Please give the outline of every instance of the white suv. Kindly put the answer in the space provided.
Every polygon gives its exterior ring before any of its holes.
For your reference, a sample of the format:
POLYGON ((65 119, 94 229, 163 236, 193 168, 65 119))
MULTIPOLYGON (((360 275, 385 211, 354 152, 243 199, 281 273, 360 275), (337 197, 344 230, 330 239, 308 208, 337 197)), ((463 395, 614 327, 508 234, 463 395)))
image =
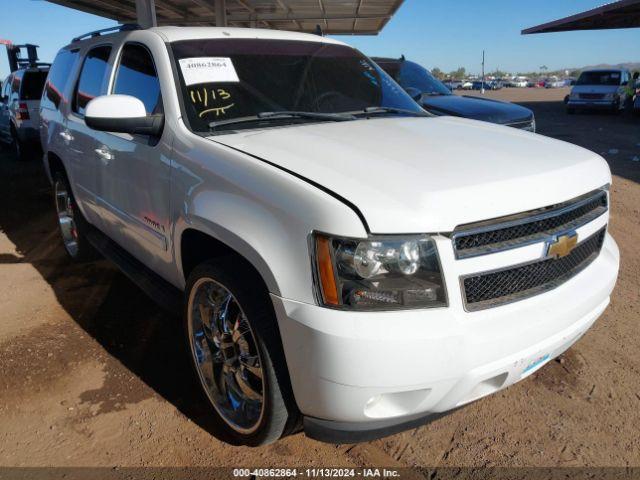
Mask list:
POLYGON ((0 142, 10 145, 17 158, 21 160, 27 158, 27 153, 30 147, 39 146, 40 140, 38 129, 40 124, 39 115, 40 99, 42 95, 44 83, 48 73, 48 66, 34 66, 19 69, 9 75, 2 84, 0 88, 0 142))
POLYGON ((254 29, 161 27, 79 39, 59 52, 47 81, 41 109, 44 163, 52 179, 63 241, 72 258, 89 258, 94 248, 115 262, 147 292, 168 308, 182 308, 186 343, 220 437, 235 443, 261 445, 303 428, 308 436, 325 441, 352 443, 411 428, 523 379, 576 342, 605 310, 618 274, 619 252, 607 229, 611 173, 604 159, 588 150, 527 132, 465 119, 429 116, 370 59, 341 42, 313 35, 254 29))

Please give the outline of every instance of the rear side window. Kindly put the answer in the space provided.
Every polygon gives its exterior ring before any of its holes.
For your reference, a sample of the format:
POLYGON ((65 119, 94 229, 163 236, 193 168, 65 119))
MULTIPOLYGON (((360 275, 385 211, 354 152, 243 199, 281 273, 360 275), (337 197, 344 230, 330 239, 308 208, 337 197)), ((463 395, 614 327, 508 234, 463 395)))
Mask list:
POLYGON ((10 94, 11 85, 11 81, 12 77, 10 75, 5 81, 2 87, 2 93, 1 91, 2 97, 7 97, 7 101, 10 94))
POLYGON ((102 88, 108 68, 108 61, 111 51, 111 46, 101 46, 93 49, 88 52, 85 59, 76 88, 74 96, 73 110, 79 114, 84 115, 88 103, 103 92, 102 88))
POLYGON ((47 76, 47 71, 31 71, 25 73, 22 80, 20 99, 23 100, 38 100, 42 97, 42 93, 47 76))
POLYGON ((11 85, 12 83, 11 91, 12 93, 19 94, 21 81, 20 72, 16 73, 18 74, 15 74, 12 80, 11 85))
POLYGON ((137 44, 128 44, 123 47, 120 63, 116 75, 113 91, 114 94, 123 94, 133 96, 141 100, 145 106, 147 114, 162 113, 162 101, 159 81, 153 60, 149 51, 141 45, 137 44))
POLYGON ((60 104, 65 101, 64 92, 71 73, 79 57, 78 49, 74 51, 68 50, 62 50, 57 55, 49 72, 44 89, 44 94, 42 98, 41 105, 42 108, 56 109, 60 108, 60 104))

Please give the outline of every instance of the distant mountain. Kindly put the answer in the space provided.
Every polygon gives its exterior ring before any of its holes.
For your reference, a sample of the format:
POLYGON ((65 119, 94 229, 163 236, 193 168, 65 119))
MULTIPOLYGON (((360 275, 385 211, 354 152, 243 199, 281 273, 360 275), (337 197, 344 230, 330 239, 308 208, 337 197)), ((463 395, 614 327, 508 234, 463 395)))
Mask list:
POLYGON ((612 64, 602 64, 580 67, 565 68, 557 70, 551 70, 544 72, 520 72, 519 75, 525 76, 531 78, 543 78, 551 76, 555 76, 564 77, 566 71, 570 72, 570 75, 576 76, 584 70, 615 68, 622 68, 630 70, 631 72, 640 71, 640 62, 624 62, 626 63, 612 64))
POLYGON ((633 71, 640 70, 640 62, 624 62, 626 63, 612 64, 602 64, 587 66, 580 68, 572 68, 567 70, 573 71, 576 70, 582 71, 592 69, 622 68, 627 69, 633 71))

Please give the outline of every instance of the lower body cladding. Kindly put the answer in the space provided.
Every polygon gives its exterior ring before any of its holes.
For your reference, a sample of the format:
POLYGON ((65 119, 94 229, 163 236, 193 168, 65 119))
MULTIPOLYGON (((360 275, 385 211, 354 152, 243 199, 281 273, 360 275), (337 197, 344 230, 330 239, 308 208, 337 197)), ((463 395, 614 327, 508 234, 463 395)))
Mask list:
MULTIPOLYGON (((458 277, 465 270, 481 269, 482 260, 502 254, 502 261, 514 261, 518 255, 535 255, 536 245, 484 257, 455 261, 450 240, 441 236, 436 239, 440 252, 448 288, 449 308, 390 312, 348 312, 328 309, 273 296, 293 389, 298 406, 303 415, 306 434, 321 441, 344 443, 365 441, 419 426, 452 410, 518 382, 570 347, 588 330, 607 307, 619 268, 619 251, 612 237, 606 234, 599 256, 584 269, 556 288, 520 301, 474 312, 465 312, 458 277)), ((592 233, 579 231, 579 238, 592 233)))

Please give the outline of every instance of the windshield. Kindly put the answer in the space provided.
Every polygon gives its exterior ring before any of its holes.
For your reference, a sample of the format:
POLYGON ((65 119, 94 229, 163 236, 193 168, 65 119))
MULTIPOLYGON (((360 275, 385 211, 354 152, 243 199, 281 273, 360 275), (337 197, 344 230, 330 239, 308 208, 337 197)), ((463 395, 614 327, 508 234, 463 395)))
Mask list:
POLYGON ((21 98, 23 100, 39 100, 42 96, 44 85, 48 72, 44 71, 25 71, 22 81, 21 98))
MULTIPOLYGON (((257 116, 261 113, 291 111, 325 113, 359 112, 371 107, 389 107, 424 114, 423 110, 384 72, 374 63, 354 49, 344 46, 317 42, 247 39, 214 39, 175 42, 171 46, 176 62, 187 119, 193 131, 207 132, 211 123, 220 123, 222 129, 255 128, 256 124, 231 122, 222 126, 223 121, 257 116)), ((295 123, 315 121, 320 119, 295 117, 295 123)), ((283 124, 283 117, 273 117, 272 122, 283 124)), ((388 115, 399 115, 403 113, 388 111, 388 115)))
POLYGON ((618 86, 621 82, 621 71, 591 71, 589 72, 583 72, 580 76, 576 84, 579 85, 599 85, 618 86))
POLYGON ((400 70, 399 77, 400 84, 405 88, 415 88, 424 94, 429 95, 451 95, 451 91, 431 74, 427 69, 413 62, 404 61, 400 70))

